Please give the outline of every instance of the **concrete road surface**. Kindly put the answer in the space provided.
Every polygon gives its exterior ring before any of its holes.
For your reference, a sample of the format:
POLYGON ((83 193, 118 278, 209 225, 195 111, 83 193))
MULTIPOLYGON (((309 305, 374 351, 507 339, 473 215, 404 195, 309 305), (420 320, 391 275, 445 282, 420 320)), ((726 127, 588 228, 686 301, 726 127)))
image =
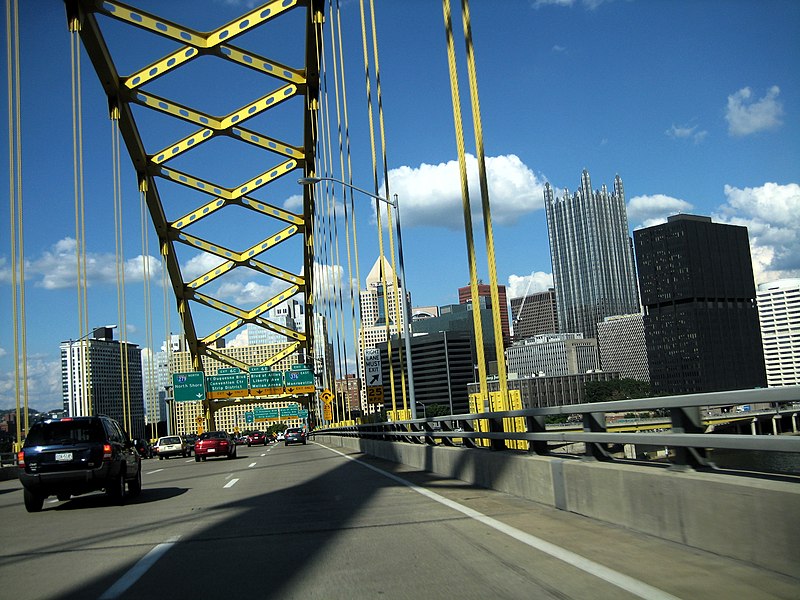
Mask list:
POLYGON ((454 480, 447 480, 354 453, 345 454, 311 442, 304 446, 239 447, 239 457, 195 463, 194 459, 144 460, 144 488, 140 497, 116 507, 101 492, 60 502, 50 497, 41 513, 26 513, 18 481, 0 482, 0 521, 4 524, 0 557, 0 596, 14 600, 89 599, 176 600, 258 599, 455 598, 617 600, 800 599, 800 582, 769 571, 618 528, 454 480))

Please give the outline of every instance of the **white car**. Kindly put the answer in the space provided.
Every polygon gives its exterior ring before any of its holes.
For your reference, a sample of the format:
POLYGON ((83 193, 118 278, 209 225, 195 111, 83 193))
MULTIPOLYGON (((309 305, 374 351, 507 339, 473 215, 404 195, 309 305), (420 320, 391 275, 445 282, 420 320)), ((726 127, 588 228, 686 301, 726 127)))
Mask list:
POLYGON ((285 437, 283 432, 279 432, 277 435, 277 437, 276 441, 284 441, 284 437, 285 437))
POLYGON ((159 438, 153 448, 155 453, 159 459, 169 458, 171 456, 188 456, 187 450, 180 436, 167 436, 159 438))

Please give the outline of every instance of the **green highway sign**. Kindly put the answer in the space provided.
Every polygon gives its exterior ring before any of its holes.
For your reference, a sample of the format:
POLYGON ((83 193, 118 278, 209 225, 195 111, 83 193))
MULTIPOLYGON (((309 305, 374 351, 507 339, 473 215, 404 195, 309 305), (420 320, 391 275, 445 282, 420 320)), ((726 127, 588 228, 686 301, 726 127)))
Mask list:
POLYGON ((290 368, 293 371, 306 371, 310 370, 308 366, 305 364, 292 364, 290 368))
POLYGON ((254 422, 254 414, 252 411, 248 411, 244 413, 245 417, 245 420, 246 424, 253 424, 254 422))
POLYGON ((209 393, 245 390, 248 390, 248 377, 247 373, 243 373, 239 373, 210 376, 207 378, 208 386, 209 393))
POLYGON ((219 375, 234 374, 243 372, 239 368, 235 367, 230 367, 226 368, 222 368, 218 369, 217 374, 219 375))
POLYGON ((253 366, 249 367, 249 369, 250 374, 254 373, 258 373, 269 372, 272 370, 270 366, 253 366))
POLYGON ((301 418, 307 418, 308 416, 308 410, 303 409, 298 411, 298 416, 301 418))
POLYGON ((198 401, 205 399, 205 378, 203 372, 188 372, 184 373, 175 373, 172 375, 173 383, 173 397, 176 402, 198 401))
POLYGON ((312 371, 305 369, 307 370, 291 370, 285 372, 285 386, 287 387, 314 386, 314 375, 312 371))
POLYGON ((297 405, 290 405, 292 406, 285 407, 280 409, 280 417, 299 417, 299 411, 297 405))
POLYGON ((255 372, 251 371, 250 378, 250 389, 257 389, 282 388, 284 383, 283 378, 283 372, 275 371, 255 372))
POLYGON ((279 411, 277 408, 273 409, 264 408, 260 407, 256 407, 254 410, 254 415, 256 419, 264 419, 279 418, 279 411))

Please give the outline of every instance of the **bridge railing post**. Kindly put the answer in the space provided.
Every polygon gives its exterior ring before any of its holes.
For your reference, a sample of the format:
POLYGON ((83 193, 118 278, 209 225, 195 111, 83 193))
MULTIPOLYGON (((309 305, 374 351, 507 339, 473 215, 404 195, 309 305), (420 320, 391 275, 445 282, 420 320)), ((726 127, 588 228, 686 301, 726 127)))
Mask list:
MULTIPOLYGON (((701 414, 700 407, 679 407, 670 409, 670 416, 673 433, 684 433, 697 434, 705 432, 701 414)), ((676 447, 672 458, 668 459, 675 467, 690 467, 695 469, 709 466, 705 448, 695 447, 676 447)))
MULTIPOLYGON (((504 433, 505 431, 502 418, 492 418, 488 420, 488 432, 493 433, 504 433)), ((507 449, 506 442, 503 438, 498 439, 489 439, 489 448, 494 451, 503 451, 507 449)))
MULTIPOLYGON (((546 418, 543 416, 529 416, 525 418, 526 422, 526 429, 528 433, 542 433, 546 432, 546 418)), ((529 453, 534 453, 538 455, 549 455, 550 453, 549 447, 547 441, 529 441, 529 453)))
MULTIPOLYGON (((603 433, 607 432, 605 413, 601 412, 583 413, 583 428, 584 432, 603 433)), ((611 457, 602 444, 586 442, 585 457, 592 458, 601 461, 609 461, 611 457)))

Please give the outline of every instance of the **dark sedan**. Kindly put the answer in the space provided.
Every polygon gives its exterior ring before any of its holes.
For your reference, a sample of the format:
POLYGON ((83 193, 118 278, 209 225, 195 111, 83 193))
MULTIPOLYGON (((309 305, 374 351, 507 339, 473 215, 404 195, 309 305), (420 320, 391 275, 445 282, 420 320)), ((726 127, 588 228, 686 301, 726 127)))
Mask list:
POLYGON ((307 442, 307 434, 305 429, 298 427, 285 429, 284 438, 285 447, 292 443, 301 443, 305 445, 307 442))
POLYGON ((209 457, 225 457, 229 459, 237 458, 236 445, 232 437, 226 431, 214 431, 202 433, 195 444, 194 449, 196 462, 204 461, 209 457))
POLYGON ((265 433, 256 431, 258 432, 253 432, 247 436, 247 446, 258 445, 267 445, 268 442, 265 433))

